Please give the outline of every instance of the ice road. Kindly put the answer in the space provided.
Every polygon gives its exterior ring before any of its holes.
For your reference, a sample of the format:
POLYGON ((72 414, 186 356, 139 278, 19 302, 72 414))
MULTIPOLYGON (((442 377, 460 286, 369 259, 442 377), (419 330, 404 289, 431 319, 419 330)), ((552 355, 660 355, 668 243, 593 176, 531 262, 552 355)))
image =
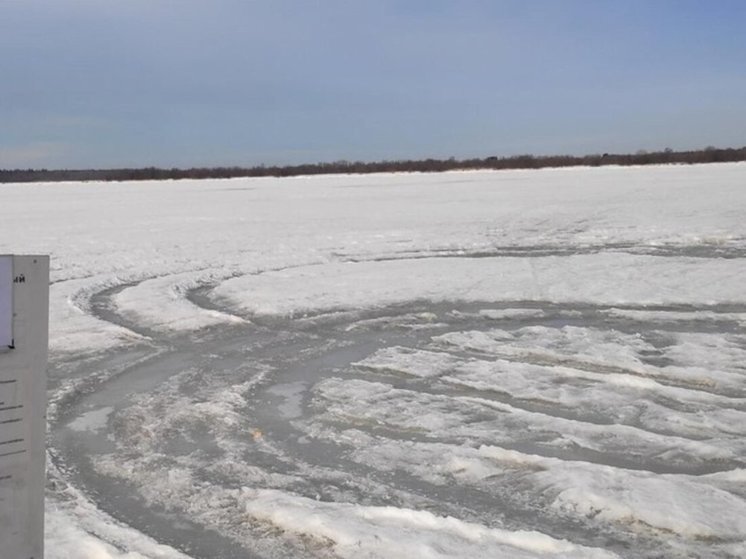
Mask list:
POLYGON ((357 557, 404 558, 738 558, 746 554, 746 164, 683 166, 167 182, 0 185, 0 253, 51 253, 52 257, 46 555, 51 559, 357 557))

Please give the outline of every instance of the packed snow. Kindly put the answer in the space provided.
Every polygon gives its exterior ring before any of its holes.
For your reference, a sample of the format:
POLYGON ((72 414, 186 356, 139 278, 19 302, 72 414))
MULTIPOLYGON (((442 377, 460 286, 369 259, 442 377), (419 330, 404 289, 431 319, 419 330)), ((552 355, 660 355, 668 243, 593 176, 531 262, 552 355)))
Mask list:
POLYGON ((0 253, 51 253, 49 423, 46 557, 54 559, 178 559, 258 557, 733 558, 746 556, 746 219, 746 164, 565 169, 122 183, 13 184, 0 186, 0 253))

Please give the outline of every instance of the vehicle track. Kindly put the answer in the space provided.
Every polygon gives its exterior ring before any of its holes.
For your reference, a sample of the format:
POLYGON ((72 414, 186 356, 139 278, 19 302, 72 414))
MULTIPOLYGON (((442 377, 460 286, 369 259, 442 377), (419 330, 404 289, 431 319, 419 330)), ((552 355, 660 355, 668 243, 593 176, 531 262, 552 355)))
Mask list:
MULTIPOLYGON (((574 327, 641 335, 654 346, 664 348, 677 333, 739 334, 743 326, 731 315, 746 313, 746 305, 611 306, 527 301, 456 302, 433 304, 422 300, 380 309, 310 314, 301 319, 245 316, 251 322, 210 327, 187 335, 164 334, 118 312, 112 297, 138 283, 130 283, 98 291, 90 297, 90 309, 95 318, 121 326, 148 339, 148 344, 112 351, 93 363, 85 363, 78 373, 82 378, 110 368, 115 371, 65 401, 50 434, 53 459, 68 481, 83 490, 102 510, 162 542, 196 557, 297 556, 313 552, 249 522, 237 524, 238 505, 231 502, 222 510, 206 510, 189 502, 199 495, 149 496, 135 476, 119 476, 96 461, 103 456, 131 460, 130 464, 157 468, 133 446, 133 418, 142 412, 169 413, 179 408, 178 403, 222 405, 223 394, 235 394, 241 402, 229 409, 237 414, 236 423, 216 435, 205 418, 184 426, 175 421, 162 431, 156 431, 143 447, 163 453, 163 472, 186 467, 200 480, 225 496, 243 484, 284 489, 320 500, 350 500, 364 504, 421 507, 441 514, 511 529, 535 529, 585 545, 606 547, 628 557, 655 557, 663 535, 653 530, 636 531, 553 514, 539 499, 532 501, 506 487, 436 484, 406 469, 391 472, 354 459, 353 449, 339 441, 311 434, 313 425, 343 432, 353 429, 376 439, 453 443, 447 436, 410 433, 394 425, 334 422, 323 414, 324 401, 317 388, 325 379, 364 380, 450 401, 474 396, 552 419, 572 419, 601 427, 615 422, 573 410, 537 404, 508 394, 443 385, 436 379, 414 379, 351 366, 381 349, 394 346, 433 350, 433 338, 451 332, 574 327), (690 320, 638 319, 610 315, 617 310, 692 313, 690 320), (107 422, 82 429, 71 428, 71 423, 95 410, 110 409, 107 422), (482 310, 524 309, 542 310, 541 315, 493 319, 478 314, 482 310), (260 471, 263 475, 216 473, 215 462, 225 459, 260 471)), ((652 456, 646 461, 582 447, 559 450, 540 443, 522 443, 501 446, 537 455, 650 473, 699 475, 743 467, 745 459, 670 466, 652 456)), ((573 367, 579 370, 645 377, 639 370, 569 358, 548 361, 528 355, 507 357, 518 363, 573 367)), ((233 315, 239 314, 211 295, 216 283, 198 286, 185 293, 186 300, 201 308, 233 315)), ((734 394, 658 376, 660 384, 733 399, 733 408, 743 410, 744 391, 734 394)), ((483 353, 436 345, 456 358, 487 358, 483 353)), ((663 367, 668 363, 655 351, 639 357, 647 367, 663 367)))

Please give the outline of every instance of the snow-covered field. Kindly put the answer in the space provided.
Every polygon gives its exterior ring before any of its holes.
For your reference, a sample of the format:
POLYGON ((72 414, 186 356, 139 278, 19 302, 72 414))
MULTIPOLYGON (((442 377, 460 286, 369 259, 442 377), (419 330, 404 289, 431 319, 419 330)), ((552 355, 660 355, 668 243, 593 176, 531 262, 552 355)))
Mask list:
POLYGON ((619 168, 137 183, 0 185, 0 253, 52 254, 47 559, 265 557, 737 558, 746 553, 746 164, 619 168))

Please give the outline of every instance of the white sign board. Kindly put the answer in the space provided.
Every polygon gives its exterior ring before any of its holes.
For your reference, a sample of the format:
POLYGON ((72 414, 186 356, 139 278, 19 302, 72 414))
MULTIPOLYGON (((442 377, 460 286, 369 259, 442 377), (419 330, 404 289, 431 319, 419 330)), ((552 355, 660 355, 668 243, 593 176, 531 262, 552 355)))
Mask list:
POLYGON ((0 314, 3 336, 0 347, 0 559, 43 559, 45 462, 46 382, 48 323, 49 261, 47 256, 1 256, 0 261, 0 314), (7 320, 9 315, 12 321, 9 327, 7 320))
POLYGON ((0 350, 9 347, 13 345, 13 334, 12 330, 13 318, 13 256, 0 256, 0 350))

